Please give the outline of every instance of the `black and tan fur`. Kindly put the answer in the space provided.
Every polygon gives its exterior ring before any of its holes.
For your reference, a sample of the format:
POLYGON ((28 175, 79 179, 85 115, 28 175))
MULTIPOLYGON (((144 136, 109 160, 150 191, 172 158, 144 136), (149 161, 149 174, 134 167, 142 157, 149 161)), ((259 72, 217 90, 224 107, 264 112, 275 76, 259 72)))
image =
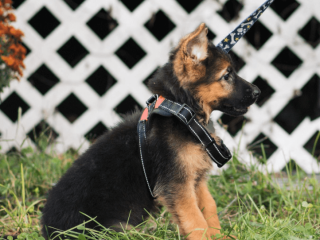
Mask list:
MULTIPOLYGON (((94 218, 103 225, 107 227, 118 226, 127 222, 130 213, 129 225, 137 225, 149 216, 147 212, 157 211, 158 202, 166 207, 173 217, 183 235, 189 234, 188 239, 200 239, 205 231, 208 239, 221 231, 215 202, 208 190, 206 180, 207 173, 212 168, 212 162, 199 142, 179 120, 173 117, 169 118, 157 115, 148 120, 147 131, 147 144, 148 154, 145 160, 145 168, 156 199, 152 198, 148 190, 141 164, 137 132, 137 125, 141 112, 137 112, 129 116, 111 131, 101 137, 78 159, 50 192, 43 212, 42 223, 44 227, 42 231, 44 236, 51 235, 53 231, 50 226, 59 229, 66 230, 88 220, 80 211, 94 218)), ((189 105, 196 112, 198 120, 206 125, 213 110, 219 110, 234 116, 241 115, 247 112, 249 106, 255 102, 260 92, 258 88, 242 79, 235 73, 232 61, 228 55, 208 41, 205 25, 201 24, 195 31, 181 39, 180 43, 171 53, 169 62, 162 67, 149 82, 149 87, 151 91, 171 100, 189 105)), ((93 221, 85 225, 92 228, 97 227, 93 221)), ((219 143, 219 138, 214 136, 219 143)))

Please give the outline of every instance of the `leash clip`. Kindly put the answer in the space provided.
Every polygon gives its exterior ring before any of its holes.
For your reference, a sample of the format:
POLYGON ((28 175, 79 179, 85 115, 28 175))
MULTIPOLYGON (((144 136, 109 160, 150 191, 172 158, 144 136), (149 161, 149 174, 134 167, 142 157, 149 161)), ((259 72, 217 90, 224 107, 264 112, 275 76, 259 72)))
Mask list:
POLYGON ((147 106, 148 106, 154 102, 156 100, 158 100, 158 94, 155 94, 151 96, 146 102, 147 106))

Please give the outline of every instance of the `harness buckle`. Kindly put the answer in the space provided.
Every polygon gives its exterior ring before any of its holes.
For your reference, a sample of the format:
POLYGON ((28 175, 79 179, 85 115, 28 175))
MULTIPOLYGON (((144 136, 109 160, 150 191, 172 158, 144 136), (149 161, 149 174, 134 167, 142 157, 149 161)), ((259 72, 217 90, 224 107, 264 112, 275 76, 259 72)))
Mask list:
POLYGON ((176 115, 179 115, 180 114, 184 116, 186 120, 186 124, 189 125, 193 119, 194 119, 196 115, 194 111, 186 104, 184 104, 186 103, 182 104, 180 108, 177 111, 176 115), (186 110, 189 114, 187 115, 190 115, 190 119, 188 121, 188 116, 186 115, 181 114, 182 110, 184 110, 185 108, 186 110))
POLYGON ((158 99, 158 94, 155 94, 151 96, 146 102, 147 106, 148 106, 154 102, 154 101, 158 99))

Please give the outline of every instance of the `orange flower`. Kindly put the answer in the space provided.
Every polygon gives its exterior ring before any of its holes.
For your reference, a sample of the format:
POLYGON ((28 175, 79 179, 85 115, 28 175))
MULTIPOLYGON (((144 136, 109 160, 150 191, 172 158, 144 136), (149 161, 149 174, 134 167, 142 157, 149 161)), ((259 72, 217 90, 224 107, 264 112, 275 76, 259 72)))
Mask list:
POLYGON ((15 59, 11 56, 1 56, 2 60, 10 67, 12 67, 15 61, 15 59))
POLYGON ((16 71, 19 71, 20 67, 20 62, 21 61, 15 60, 12 66, 12 69, 16 71))
POLYGON ((11 8, 12 4, 12 0, 4 0, 4 6, 6 10, 12 9, 11 8))
POLYGON ((22 69, 25 68, 23 61, 25 58, 26 50, 21 43, 21 38, 24 34, 21 30, 17 29, 10 25, 10 22, 16 21, 16 17, 13 13, 9 12, 12 8, 12 0, 0 0, 0 41, 1 39, 0 46, 0 54, 6 54, 1 56, 1 60, 5 63, 6 67, 12 70, 12 74, 10 74, 10 79, 14 78, 19 80, 19 77, 23 75, 22 69))
POLYGON ((8 48, 10 50, 16 55, 22 55, 19 57, 24 58, 23 54, 24 56, 26 52, 26 49, 22 46, 24 45, 18 44, 13 44, 15 43, 11 44, 8 48))
POLYGON ((14 27, 10 27, 9 30, 9 34, 15 37, 16 38, 20 39, 24 34, 23 33, 21 30, 13 28, 14 27))
POLYGON ((4 34, 7 32, 7 28, 1 21, 0 23, 0 35, 4 34))
POLYGON ((19 51, 19 46, 13 43, 14 44, 12 44, 7 48, 10 50, 14 52, 15 53, 19 51))
MULTIPOLYGON (((21 60, 20 62, 20 66, 25 69, 25 66, 23 62, 21 60)), ((21 73, 20 75, 22 76, 21 73)), ((24 57, 25 57, 25 56, 24 55, 24 57)))
POLYGON ((16 18, 14 14, 13 13, 9 13, 7 16, 10 21, 12 22, 16 21, 16 18))
POLYGON ((10 4, 4 4, 4 6, 3 6, 5 10, 11 10, 12 9, 10 4))

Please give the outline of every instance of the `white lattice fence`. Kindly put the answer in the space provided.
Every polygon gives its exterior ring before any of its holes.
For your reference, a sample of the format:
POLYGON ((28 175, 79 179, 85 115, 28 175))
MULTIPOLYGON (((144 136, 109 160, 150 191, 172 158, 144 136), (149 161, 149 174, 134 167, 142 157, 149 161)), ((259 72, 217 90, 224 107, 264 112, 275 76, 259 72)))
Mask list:
MULTIPOLYGON (((209 36, 216 44, 243 19, 260 5, 262 1, 252 0, 238 1, 234 0, 180 1, 168 0, 126 1, 108 0, 24 0, 16 1, 17 27, 25 32, 24 44, 30 51, 25 61, 26 69, 21 83, 13 82, 1 97, 3 102, 0 107, 0 130, 2 139, 13 139, 13 141, 0 141, 3 153, 14 147, 18 149, 27 135, 31 138, 45 126, 52 129, 57 142, 56 149, 61 152, 71 148, 85 150, 89 145, 89 134, 98 134, 111 127, 121 120, 121 114, 137 105, 144 106, 146 100, 150 95, 145 83, 155 69, 167 61, 169 52, 182 36, 191 31, 201 22, 205 22, 210 30, 209 36), (19 125, 17 121, 17 109, 22 106, 22 115, 19 125)), ((220 124, 214 124, 219 134, 230 148, 239 148, 239 155, 244 162, 258 161, 251 157, 250 146, 258 140, 268 137, 264 142, 268 161, 260 166, 280 171, 291 158, 306 172, 320 172, 319 164, 310 154, 317 133, 320 129, 320 46, 320 23, 320 0, 275 0, 273 10, 268 10, 247 36, 247 40, 241 40, 233 50, 240 67, 239 76, 258 85, 262 91, 262 97, 250 110, 246 117, 247 123, 240 131, 244 118, 231 118, 219 112, 213 112, 212 118, 230 126, 226 132, 220 124)), ((29 140, 23 144, 35 146, 33 140, 29 140)), ((316 151, 318 155, 320 150, 318 145, 316 151)))

